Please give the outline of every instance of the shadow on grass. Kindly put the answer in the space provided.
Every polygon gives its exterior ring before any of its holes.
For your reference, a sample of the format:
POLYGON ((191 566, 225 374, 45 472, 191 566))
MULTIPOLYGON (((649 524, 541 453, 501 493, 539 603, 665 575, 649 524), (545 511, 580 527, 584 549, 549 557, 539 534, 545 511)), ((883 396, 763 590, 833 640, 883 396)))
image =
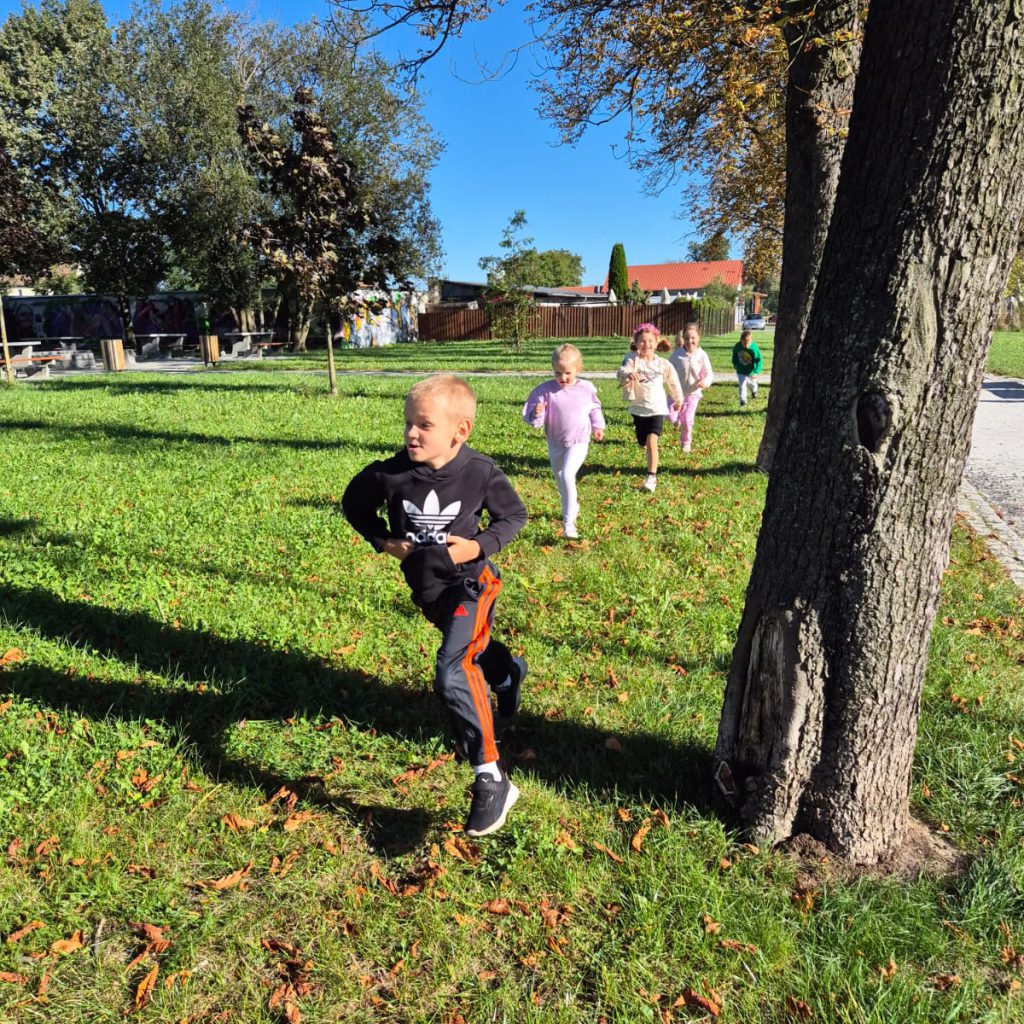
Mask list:
MULTIPOLYGON (((243 784, 255 783, 269 794, 285 784, 309 801, 342 809, 362 821, 369 814, 375 823, 378 845, 394 852, 414 847, 423 830, 411 823, 416 815, 356 805, 326 790, 322 778, 292 779, 224 754, 224 732, 242 718, 282 719, 297 716, 334 716, 399 738, 418 742, 445 732, 446 710, 427 687, 407 687, 385 682, 368 673, 334 667, 318 658, 192 629, 175 629, 138 612, 124 612, 60 598, 42 589, 0 586, 0 605, 11 622, 21 623, 50 639, 78 644, 142 670, 172 675, 178 682, 174 688, 156 688, 139 680, 128 682, 69 675, 26 663, 7 674, 3 689, 49 706, 98 719, 113 715, 132 721, 151 719, 167 722, 196 753, 208 775, 243 784)), ((711 749, 677 744, 644 732, 617 737, 621 751, 605 747, 610 734, 587 724, 522 714, 517 719, 515 745, 528 744, 537 756, 525 765, 531 776, 562 791, 580 786, 599 794, 631 794, 669 806, 683 803, 709 811, 707 782, 711 766, 711 749)))
POLYGON ((38 528, 40 524, 33 520, 28 518, 12 519, 0 518, 0 537, 10 537, 30 531, 38 528))
POLYGON ((352 448, 392 455, 400 445, 387 445, 374 442, 327 439, 285 438, 269 436, 216 435, 189 431, 169 431, 148 429, 117 423, 76 424, 71 427, 41 420, 0 419, 0 425, 9 430, 35 430, 49 433, 59 438, 102 441, 184 443, 228 447, 238 444, 250 444, 266 447, 280 447, 298 450, 318 450, 352 448))

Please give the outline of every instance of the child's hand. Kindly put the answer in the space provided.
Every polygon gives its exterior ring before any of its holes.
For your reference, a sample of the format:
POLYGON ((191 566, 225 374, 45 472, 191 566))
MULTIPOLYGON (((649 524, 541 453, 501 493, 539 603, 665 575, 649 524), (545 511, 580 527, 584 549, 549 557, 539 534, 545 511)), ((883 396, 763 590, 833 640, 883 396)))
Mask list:
POLYGON ((601 429, 595 429, 593 432, 593 439, 599 442, 604 440, 604 431, 601 429))
POLYGON ((539 417, 543 415, 545 411, 547 403, 542 399, 537 402, 535 406, 534 413, 535 417, 539 417))
POLYGON ((450 557, 456 565, 474 561, 482 557, 482 551, 478 542, 471 539, 450 535, 447 542, 450 557))
POLYGON ((407 540, 402 540, 390 538, 383 542, 383 552, 401 561, 403 561, 412 551, 414 547, 413 543, 407 540))
POLYGON ((677 412, 681 411, 683 403, 679 401, 675 401, 673 404, 673 409, 677 412))

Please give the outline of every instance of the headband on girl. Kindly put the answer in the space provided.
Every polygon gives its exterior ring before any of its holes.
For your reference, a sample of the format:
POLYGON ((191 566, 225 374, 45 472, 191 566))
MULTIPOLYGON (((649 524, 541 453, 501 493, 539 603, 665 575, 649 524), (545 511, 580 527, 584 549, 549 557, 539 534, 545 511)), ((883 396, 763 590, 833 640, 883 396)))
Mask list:
POLYGON ((633 334, 634 338, 642 332, 648 331, 657 335, 660 333, 658 329, 654 324, 648 323, 642 323, 635 328, 633 334))

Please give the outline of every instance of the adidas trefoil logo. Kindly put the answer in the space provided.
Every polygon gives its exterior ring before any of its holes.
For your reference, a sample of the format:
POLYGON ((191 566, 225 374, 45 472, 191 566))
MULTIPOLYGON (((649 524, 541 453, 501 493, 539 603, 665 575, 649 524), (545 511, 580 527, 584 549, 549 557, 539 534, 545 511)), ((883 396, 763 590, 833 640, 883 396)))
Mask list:
POLYGON ((405 538, 419 545, 438 544, 447 544, 448 533, 445 529, 457 516, 461 507, 461 501, 456 501, 441 509, 436 491, 431 490, 427 496, 422 510, 409 500, 403 500, 403 507, 411 522, 418 528, 417 532, 408 531, 405 538))

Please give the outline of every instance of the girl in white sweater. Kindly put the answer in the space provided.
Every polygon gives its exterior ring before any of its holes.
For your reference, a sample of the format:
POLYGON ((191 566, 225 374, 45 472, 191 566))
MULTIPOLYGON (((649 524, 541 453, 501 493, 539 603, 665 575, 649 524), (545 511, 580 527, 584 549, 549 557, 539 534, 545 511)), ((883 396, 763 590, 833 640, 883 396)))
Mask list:
POLYGON ((682 409, 683 396, 678 376, 670 363, 656 354, 659 332, 654 325, 645 323, 638 326, 633 335, 635 351, 628 355, 616 374, 628 403, 628 410, 634 419, 637 441, 646 451, 648 473, 643 487, 652 492, 656 490, 659 462, 659 439, 669 411, 666 390, 671 397, 674 410, 682 409))
POLYGON ((713 383, 714 378, 709 356, 701 347, 698 325, 690 322, 677 336, 675 349, 668 358, 677 372, 684 397, 679 421, 680 429, 680 442, 683 452, 690 453, 694 420, 698 404, 705 390, 713 383))

